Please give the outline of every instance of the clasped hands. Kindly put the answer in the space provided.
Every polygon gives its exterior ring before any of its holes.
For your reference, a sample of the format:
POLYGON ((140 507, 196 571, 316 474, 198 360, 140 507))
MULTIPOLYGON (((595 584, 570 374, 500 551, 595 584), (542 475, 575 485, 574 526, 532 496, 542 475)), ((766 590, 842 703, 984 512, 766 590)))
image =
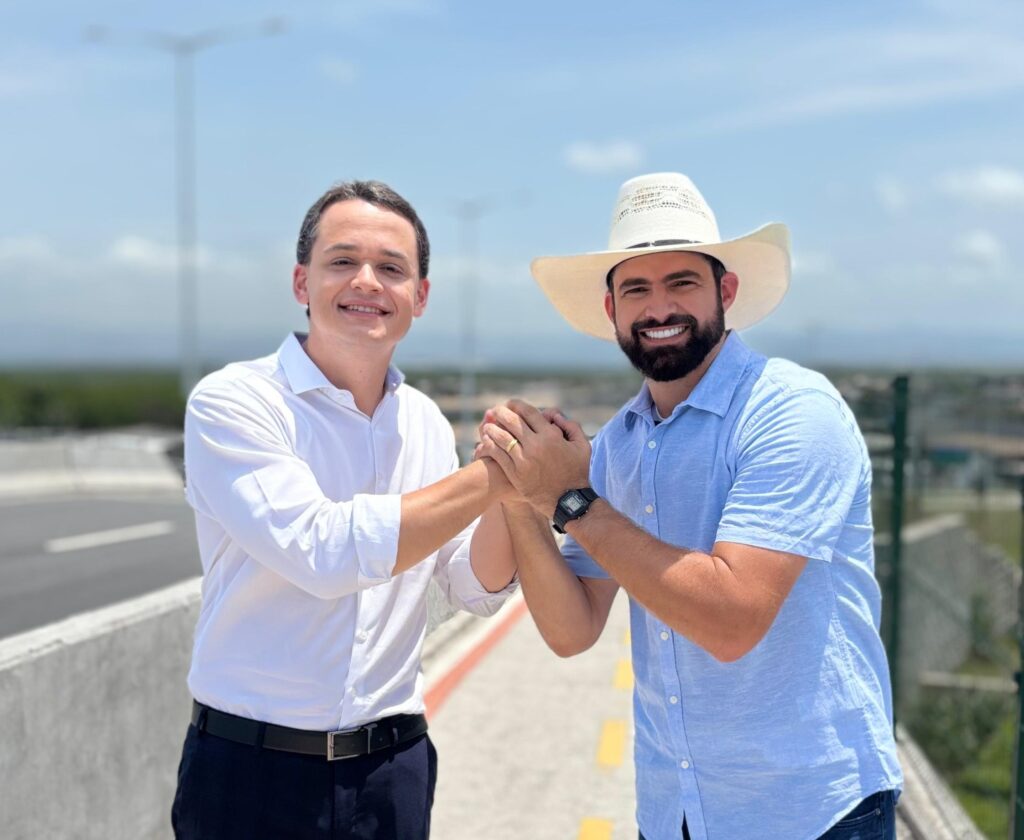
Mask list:
POLYGON ((514 399, 486 411, 479 430, 480 441, 475 450, 475 459, 489 458, 499 465, 520 499, 527 502, 546 518, 551 518, 559 499, 567 490, 589 486, 590 444, 580 424, 568 419, 557 409, 540 410, 521 400, 514 399))

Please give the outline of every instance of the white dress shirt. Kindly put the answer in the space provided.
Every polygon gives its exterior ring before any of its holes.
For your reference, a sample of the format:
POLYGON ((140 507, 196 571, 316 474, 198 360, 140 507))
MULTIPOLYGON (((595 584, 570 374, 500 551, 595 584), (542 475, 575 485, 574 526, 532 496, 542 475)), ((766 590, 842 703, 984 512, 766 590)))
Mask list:
POLYGON ((297 335, 290 335, 274 355, 229 366, 202 379, 189 398, 185 422, 186 498, 194 510, 203 571, 202 602, 188 683, 194 698, 214 708, 258 720, 309 730, 347 729, 392 714, 424 711, 420 657, 427 622, 427 586, 434 578, 454 605, 484 616, 493 613, 514 590, 515 583, 498 593, 487 593, 468 562, 472 525, 434 554, 393 579, 400 525, 400 496, 440 480, 459 467, 451 427, 433 401, 405 383, 398 369, 389 368, 384 396, 371 418, 358 411, 350 392, 334 387, 307 355, 297 335))

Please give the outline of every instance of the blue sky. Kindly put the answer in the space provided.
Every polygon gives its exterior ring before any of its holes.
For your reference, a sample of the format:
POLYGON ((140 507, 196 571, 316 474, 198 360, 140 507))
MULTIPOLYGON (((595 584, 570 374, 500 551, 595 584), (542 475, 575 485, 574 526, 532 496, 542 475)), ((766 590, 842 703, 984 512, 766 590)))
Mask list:
POLYGON ((210 361, 264 354, 305 319, 289 293, 294 239, 305 208, 333 181, 354 177, 385 179, 413 202, 428 226, 434 247, 431 302, 399 354, 407 367, 459 359, 466 271, 456 210, 460 202, 483 199, 476 322, 482 363, 618 363, 618 349, 575 333, 550 309, 527 272, 532 256, 602 249, 618 184, 642 172, 677 170, 691 175, 714 209, 724 236, 736 236, 770 220, 790 224, 796 257, 791 292, 779 310, 747 335, 758 348, 814 363, 1024 367, 1024 236, 1024 6, 1018 2, 927 0, 846 4, 787 2, 480 3, 457 0, 381 0, 146 4, 116 0, 0 2, 0 367, 38 361, 63 363, 172 361, 176 354, 173 68, 170 56, 134 43, 142 32, 188 33, 285 17, 289 28, 273 38, 249 37, 214 47, 197 58, 198 214, 201 248, 200 347, 210 361), (91 24, 107 25, 116 36, 101 44, 86 43, 82 32, 91 24))

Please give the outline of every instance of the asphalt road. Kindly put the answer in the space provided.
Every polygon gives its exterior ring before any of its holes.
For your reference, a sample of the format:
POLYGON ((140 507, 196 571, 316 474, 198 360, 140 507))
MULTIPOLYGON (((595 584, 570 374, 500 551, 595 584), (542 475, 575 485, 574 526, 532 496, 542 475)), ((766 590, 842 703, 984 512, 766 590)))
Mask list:
POLYGON ((37 498, 28 501, 8 500, 0 501, 0 638, 24 631, 143 594, 202 573, 196 548, 192 513, 181 496, 143 494, 37 498))

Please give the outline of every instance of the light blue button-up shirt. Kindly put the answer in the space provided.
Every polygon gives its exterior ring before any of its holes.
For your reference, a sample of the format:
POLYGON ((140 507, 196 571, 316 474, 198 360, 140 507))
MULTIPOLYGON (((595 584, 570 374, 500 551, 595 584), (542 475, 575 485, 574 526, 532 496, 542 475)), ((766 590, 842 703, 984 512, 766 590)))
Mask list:
MULTIPOLYGON (((868 453, 849 408, 825 377, 784 360, 764 358, 732 334, 689 398, 658 424, 647 385, 594 439, 591 478, 594 490, 635 523, 666 543, 707 552, 720 540, 803 555, 809 561, 764 639, 739 661, 723 664, 631 600, 638 824, 647 840, 679 840, 684 816, 693 840, 815 839, 868 795, 903 785, 892 733, 891 689, 885 653, 878 633, 881 597, 874 573, 868 453)), ((562 551, 579 577, 609 577, 570 537, 562 551)))

